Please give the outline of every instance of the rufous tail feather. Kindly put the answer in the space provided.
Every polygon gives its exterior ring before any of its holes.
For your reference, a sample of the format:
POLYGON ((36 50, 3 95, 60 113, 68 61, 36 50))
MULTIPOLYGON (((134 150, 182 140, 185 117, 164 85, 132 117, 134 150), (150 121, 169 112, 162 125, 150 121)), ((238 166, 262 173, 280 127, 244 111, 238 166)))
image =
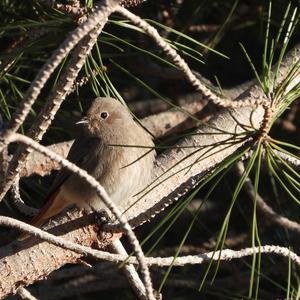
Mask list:
MULTIPOLYGON (((48 220, 52 217, 58 214, 67 206, 67 202, 60 196, 59 190, 51 194, 46 203, 41 209, 39 213, 31 220, 30 224, 36 227, 40 227, 41 226, 48 220)), ((30 235, 26 233, 25 233, 18 237, 18 240, 23 240, 27 239, 30 235)))

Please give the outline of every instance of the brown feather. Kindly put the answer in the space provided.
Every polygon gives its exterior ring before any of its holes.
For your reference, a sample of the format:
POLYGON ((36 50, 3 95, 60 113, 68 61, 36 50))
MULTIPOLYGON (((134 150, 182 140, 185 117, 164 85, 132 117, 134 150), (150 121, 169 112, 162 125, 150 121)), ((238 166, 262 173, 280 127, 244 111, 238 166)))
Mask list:
POLYGON ((43 225, 47 220, 56 215, 60 213, 67 205, 66 201, 63 200, 60 194, 60 189, 52 194, 46 203, 40 211, 37 216, 36 216, 30 221, 31 225, 38 227, 43 225))
MULTIPOLYGON (((46 203, 35 217, 31 220, 30 224, 36 227, 39 227, 43 225, 47 220, 56 215, 60 213, 68 204, 61 196, 60 189, 57 190, 51 194, 46 203)), ((18 240, 24 240, 28 238, 30 236, 26 233, 18 237, 18 240)))

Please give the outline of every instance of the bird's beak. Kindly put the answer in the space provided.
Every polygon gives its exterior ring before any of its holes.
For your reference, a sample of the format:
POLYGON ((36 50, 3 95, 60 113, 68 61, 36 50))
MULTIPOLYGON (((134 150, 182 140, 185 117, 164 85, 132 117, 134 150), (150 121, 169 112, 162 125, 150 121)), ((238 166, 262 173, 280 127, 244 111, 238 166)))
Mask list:
POLYGON ((83 118, 79 121, 75 123, 76 125, 83 124, 87 124, 88 122, 87 118, 85 117, 83 118))

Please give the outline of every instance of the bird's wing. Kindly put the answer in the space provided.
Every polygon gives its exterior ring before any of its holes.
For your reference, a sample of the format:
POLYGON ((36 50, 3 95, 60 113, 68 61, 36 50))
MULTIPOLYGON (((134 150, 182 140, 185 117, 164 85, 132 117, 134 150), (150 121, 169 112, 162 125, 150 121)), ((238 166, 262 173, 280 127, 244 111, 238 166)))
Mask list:
MULTIPOLYGON (((55 215, 59 213, 67 206, 69 202, 62 198, 60 193, 60 188, 69 177, 73 174, 69 169, 63 168, 57 175, 51 188, 49 193, 45 204, 40 211, 37 216, 34 217, 30 223, 34 226, 38 227, 42 225, 50 218, 55 215)), ((75 140, 70 149, 67 159, 81 168, 84 160, 88 157, 91 150, 96 141, 90 138, 80 137, 75 140)))
MULTIPOLYGON (((79 167, 83 167, 83 164, 82 164, 89 155, 91 153, 91 149, 97 141, 94 139, 81 136, 75 140, 70 149, 68 154, 67 159, 68 160, 73 163, 79 167)), ((69 177, 69 176, 73 174, 74 173, 69 170, 70 169, 64 168, 59 171, 52 185, 48 198, 50 198, 52 193, 54 193, 69 177)))

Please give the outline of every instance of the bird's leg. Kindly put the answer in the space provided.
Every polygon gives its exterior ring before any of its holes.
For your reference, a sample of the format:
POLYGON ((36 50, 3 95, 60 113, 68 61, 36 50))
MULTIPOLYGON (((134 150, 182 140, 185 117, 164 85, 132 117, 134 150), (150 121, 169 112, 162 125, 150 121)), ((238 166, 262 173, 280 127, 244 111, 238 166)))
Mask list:
POLYGON ((108 213, 105 209, 101 209, 100 211, 92 208, 92 210, 95 215, 95 219, 97 224, 101 226, 105 225, 112 222, 112 220, 108 213))
POLYGON ((94 214, 95 222, 100 227, 111 222, 112 222, 112 220, 108 213, 105 209, 97 209, 90 205, 89 205, 82 208, 81 209, 82 213, 86 215, 93 214, 94 214))
POLYGON ((112 241, 120 239, 122 237, 122 233, 105 232, 100 229, 104 227, 102 226, 111 223, 112 223, 112 219, 108 212, 104 209, 98 210, 92 207, 89 207, 90 211, 94 213, 95 218, 95 222, 97 226, 100 230, 99 229, 98 235, 100 240, 108 240, 112 242, 112 241))

